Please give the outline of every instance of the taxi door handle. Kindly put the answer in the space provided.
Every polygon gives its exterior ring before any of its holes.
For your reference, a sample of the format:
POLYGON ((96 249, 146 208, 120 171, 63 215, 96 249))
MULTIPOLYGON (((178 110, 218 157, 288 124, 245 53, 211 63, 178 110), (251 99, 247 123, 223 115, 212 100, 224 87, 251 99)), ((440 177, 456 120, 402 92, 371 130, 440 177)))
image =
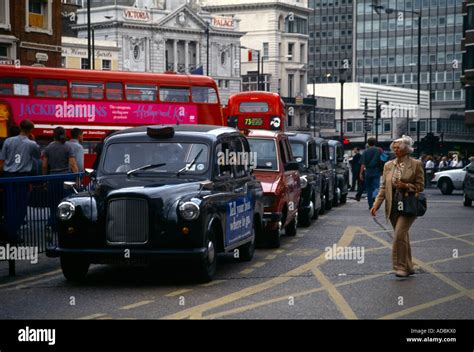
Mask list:
POLYGON ((247 193, 248 188, 247 183, 244 186, 234 189, 234 193, 247 193))

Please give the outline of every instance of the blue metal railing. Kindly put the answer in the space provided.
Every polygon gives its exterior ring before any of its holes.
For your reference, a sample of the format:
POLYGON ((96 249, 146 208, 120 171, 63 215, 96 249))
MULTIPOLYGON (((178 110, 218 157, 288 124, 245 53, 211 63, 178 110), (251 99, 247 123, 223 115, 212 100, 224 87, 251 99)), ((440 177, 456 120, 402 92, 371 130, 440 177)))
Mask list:
MULTIPOLYGON (((0 242, 18 246, 37 247, 38 253, 45 252, 48 246, 56 245, 58 240, 57 229, 56 209, 61 200, 72 193, 72 189, 64 187, 64 181, 76 181, 83 188, 84 173, 62 174, 42 176, 0 178, 0 242)), ((14 262, 10 261, 10 276, 15 274, 14 262)))

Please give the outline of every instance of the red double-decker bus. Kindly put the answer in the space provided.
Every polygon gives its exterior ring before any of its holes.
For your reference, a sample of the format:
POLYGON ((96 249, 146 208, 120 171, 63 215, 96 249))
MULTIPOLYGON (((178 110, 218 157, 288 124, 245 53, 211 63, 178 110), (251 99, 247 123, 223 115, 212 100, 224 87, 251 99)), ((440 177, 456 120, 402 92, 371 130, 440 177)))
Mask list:
MULTIPOLYGON (((29 119, 34 122, 36 139, 41 144, 46 144, 51 140, 55 126, 62 126, 68 130, 77 127, 84 131, 85 148, 90 152, 96 143, 101 140, 111 131, 142 125, 161 124, 198 124, 225 125, 216 84, 213 79, 205 76, 190 75, 138 73, 125 72, 80 70, 0 65, 0 140, 8 137, 9 127, 20 123, 24 119, 29 119)), ((86 154, 86 164, 90 165, 91 157, 86 154)))
POLYGON ((228 126, 235 127, 241 129, 263 129, 277 131, 284 131, 286 115, 284 103, 279 94, 270 92, 258 91, 248 91, 234 94, 230 96, 225 112, 228 126))

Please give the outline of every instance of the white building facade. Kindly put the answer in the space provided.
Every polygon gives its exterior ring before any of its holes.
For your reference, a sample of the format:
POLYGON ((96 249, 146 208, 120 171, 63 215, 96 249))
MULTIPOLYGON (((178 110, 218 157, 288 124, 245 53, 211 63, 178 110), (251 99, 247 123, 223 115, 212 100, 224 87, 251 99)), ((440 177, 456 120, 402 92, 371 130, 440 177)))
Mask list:
POLYGON ((276 92, 281 95, 287 105, 289 129, 304 129, 309 127, 309 112, 313 107, 295 103, 306 97, 308 48, 308 17, 312 10, 308 8, 307 0, 203 0, 201 3, 206 10, 214 14, 236 16, 240 21, 240 29, 246 33, 241 39, 242 46, 241 50, 242 86, 243 91, 257 90, 257 74, 263 72, 261 90, 276 92), (260 70, 257 65, 257 56, 260 52, 261 59, 260 70), (253 50, 252 61, 249 61, 248 50, 253 50))
MULTIPOLYGON (((88 67, 88 62, 87 39, 82 38, 66 37, 62 36, 62 68, 80 69, 84 69, 88 67)), ((94 68, 97 70, 118 70, 119 66, 119 49, 116 41, 108 41, 96 40, 94 45, 95 49, 94 56, 94 68)))
MULTIPOLYGON (((196 1, 174 0, 159 1, 150 0, 146 1, 136 1, 133 5, 108 5, 91 8, 91 20, 96 40, 117 41, 119 49, 118 69, 125 71, 148 72, 162 73, 171 71, 184 74, 195 73, 205 74, 214 78, 218 84, 222 103, 225 104, 231 94, 240 91, 241 82, 240 73, 240 38, 245 34, 240 32, 238 20, 229 16, 216 18, 201 9, 196 1)), ((80 38, 87 38, 87 11, 83 9, 77 12, 77 26, 80 38)))

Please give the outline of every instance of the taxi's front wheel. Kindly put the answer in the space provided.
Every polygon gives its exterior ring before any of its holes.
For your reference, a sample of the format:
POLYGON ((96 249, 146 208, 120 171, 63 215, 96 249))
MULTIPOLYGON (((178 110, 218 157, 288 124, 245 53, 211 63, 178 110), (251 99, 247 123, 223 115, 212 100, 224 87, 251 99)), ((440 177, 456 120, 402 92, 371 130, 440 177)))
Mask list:
POLYGON ((207 232, 207 237, 206 246, 207 250, 204 258, 202 258, 198 269, 198 276, 200 280, 204 282, 208 282, 212 280, 215 274, 217 266, 217 260, 216 241, 216 237, 214 231, 212 229, 207 232))
POLYGON ((90 267, 90 262, 87 258, 71 255, 62 254, 60 258, 61 267, 63 274, 67 280, 72 281, 79 282, 84 280, 90 267))
POLYGON ((252 226, 252 233, 253 239, 244 245, 243 245, 237 249, 239 249, 239 253, 238 260, 242 262, 247 262, 252 260, 255 250, 255 226, 256 225, 252 226))

